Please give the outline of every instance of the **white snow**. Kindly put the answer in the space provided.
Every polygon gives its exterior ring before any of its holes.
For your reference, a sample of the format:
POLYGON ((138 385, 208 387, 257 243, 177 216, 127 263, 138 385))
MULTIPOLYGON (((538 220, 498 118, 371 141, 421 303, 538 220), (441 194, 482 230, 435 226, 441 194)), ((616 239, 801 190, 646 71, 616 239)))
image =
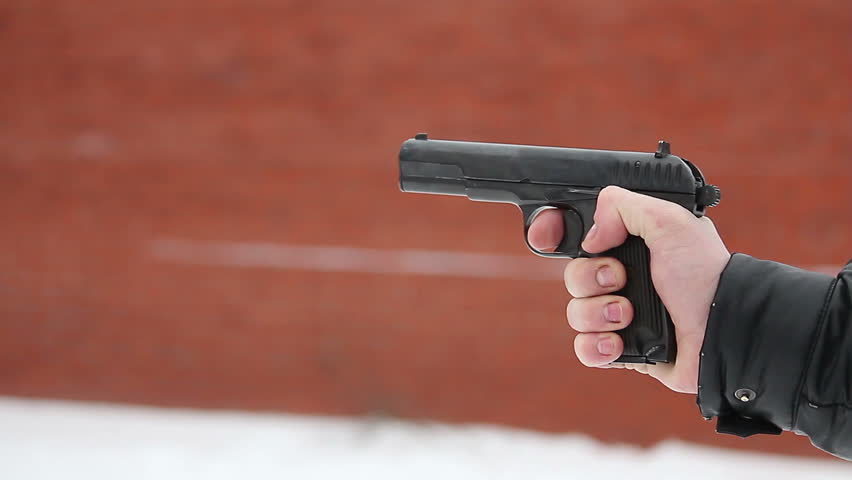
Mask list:
POLYGON ((147 408, 65 402, 0 398, 0 478, 5 479, 284 479, 587 479, 663 478, 776 480, 793 479, 852 479, 852 466, 841 462, 719 450, 671 441, 650 449, 605 445, 580 435, 554 435, 483 425, 461 426, 376 419, 361 419, 147 408))

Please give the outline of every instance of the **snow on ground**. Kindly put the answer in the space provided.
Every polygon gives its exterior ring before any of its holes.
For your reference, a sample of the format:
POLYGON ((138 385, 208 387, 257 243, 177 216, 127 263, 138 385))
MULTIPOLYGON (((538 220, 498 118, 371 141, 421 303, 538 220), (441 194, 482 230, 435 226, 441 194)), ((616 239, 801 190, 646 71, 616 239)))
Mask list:
POLYGON ((750 480, 819 479, 852 479, 852 465, 837 462, 725 451, 669 441, 649 450, 602 444, 580 435, 552 435, 491 426, 468 426, 376 420, 125 407, 78 403, 0 398, 0 478, 5 479, 269 479, 512 479, 685 478, 689 480, 746 478, 750 480))

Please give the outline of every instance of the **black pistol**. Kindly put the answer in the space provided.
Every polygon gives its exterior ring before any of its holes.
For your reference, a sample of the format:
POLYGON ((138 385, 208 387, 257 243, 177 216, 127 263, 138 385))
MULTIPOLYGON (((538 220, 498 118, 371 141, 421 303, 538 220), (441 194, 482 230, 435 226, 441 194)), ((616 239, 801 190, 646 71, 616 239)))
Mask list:
POLYGON ((641 237, 629 236, 622 245, 604 253, 593 255, 583 251, 580 246, 592 224, 599 192, 606 186, 615 185, 639 193, 673 202, 680 205, 699 217, 704 215, 706 208, 719 204, 720 192, 716 186, 707 184, 697 166, 681 157, 670 154, 670 144, 660 140, 656 152, 648 153, 428 139, 425 133, 403 142, 399 153, 400 189, 409 192, 467 196, 470 200, 516 204, 524 216, 524 236, 528 247, 536 254, 547 257, 582 257, 605 256, 617 258, 624 264, 627 272, 627 284, 618 294, 630 300, 634 308, 634 318, 630 325, 618 332, 624 342, 624 353, 615 361, 625 363, 672 363, 676 355, 676 341, 670 316, 656 292, 651 279, 649 251, 641 237), (565 225, 565 235, 553 253, 540 252, 529 245, 526 234, 535 216, 547 207, 561 210, 565 225))

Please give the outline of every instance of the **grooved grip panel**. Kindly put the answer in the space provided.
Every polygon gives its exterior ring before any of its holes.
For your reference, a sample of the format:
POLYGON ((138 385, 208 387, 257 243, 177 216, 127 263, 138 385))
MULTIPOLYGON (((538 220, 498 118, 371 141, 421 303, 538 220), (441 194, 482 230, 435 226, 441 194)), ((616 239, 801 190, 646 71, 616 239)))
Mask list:
POLYGON ((670 316, 657 293, 652 282, 650 266, 650 253, 642 238, 635 236, 629 236, 623 244, 600 255, 616 258, 624 264, 627 274, 626 286, 615 294, 628 298, 633 305, 634 315, 631 324, 617 333, 622 337, 624 344, 624 353, 615 361, 623 363, 642 363, 673 362, 676 354, 676 345, 674 329, 670 316))

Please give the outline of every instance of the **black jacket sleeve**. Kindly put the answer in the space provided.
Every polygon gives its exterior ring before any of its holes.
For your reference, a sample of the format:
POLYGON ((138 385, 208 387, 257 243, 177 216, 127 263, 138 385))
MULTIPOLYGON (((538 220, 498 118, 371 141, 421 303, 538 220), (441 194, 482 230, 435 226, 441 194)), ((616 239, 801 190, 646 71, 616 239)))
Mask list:
POLYGON ((708 321, 699 370, 698 406, 706 419, 717 417, 717 432, 745 436, 760 433, 779 433, 784 430, 808 436, 814 445, 837 456, 852 460, 852 261, 835 278, 735 253, 722 274, 708 321))

